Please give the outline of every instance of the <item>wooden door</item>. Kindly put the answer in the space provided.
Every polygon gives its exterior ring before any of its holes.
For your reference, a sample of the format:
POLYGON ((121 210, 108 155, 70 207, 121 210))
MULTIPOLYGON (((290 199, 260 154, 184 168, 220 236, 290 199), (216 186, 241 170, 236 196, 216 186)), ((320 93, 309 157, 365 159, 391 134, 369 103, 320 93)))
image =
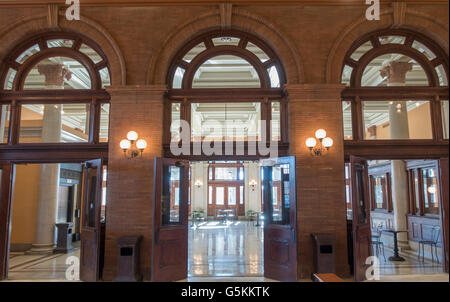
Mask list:
POLYGON ((352 225, 353 237, 353 243, 354 275, 355 281, 364 281, 366 278, 366 271, 369 266, 366 262, 367 258, 372 255, 371 233, 369 194, 368 170, 366 161, 360 158, 351 157, 352 205, 352 213, 353 221, 352 225))
POLYGON ((263 201, 265 218, 264 225, 264 276, 268 278, 283 281, 297 281, 297 261, 296 224, 297 220, 296 211, 296 199, 295 160, 294 156, 263 160, 263 201), (277 187, 273 185, 276 181, 281 183, 281 199, 279 203, 278 199, 279 193, 277 187))
POLYGON ((152 281, 162 282, 175 281, 187 278, 188 252, 188 195, 189 177, 188 173, 189 165, 188 161, 180 161, 175 159, 159 158, 155 158, 154 181, 154 200, 153 234, 152 273, 152 281), (173 182, 179 182, 179 190, 173 190, 173 182), (172 204, 171 200, 176 200, 172 204))
POLYGON ((99 280, 100 274, 100 241, 101 229, 100 220, 102 193, 102 185, 103 167, 101 158, 85 162, 83 166, 82 191, 81 231, 80 279, 83 281, 94 282, 99 280))
POLYGON ((14 183, 14 166, 10 163, 0 163, 0 280, 7 279, 8 268, 9 248, 10 230, 11 216, 12 198, 14 183))
POLYGON ((442 234, 443 260, 442 262, 447 273, 449 272, 449 210, 449 162, 448 158, 442 158, 439 162, 439 174, 441 193, 441 207, 441 230, 443 230, 442 234))

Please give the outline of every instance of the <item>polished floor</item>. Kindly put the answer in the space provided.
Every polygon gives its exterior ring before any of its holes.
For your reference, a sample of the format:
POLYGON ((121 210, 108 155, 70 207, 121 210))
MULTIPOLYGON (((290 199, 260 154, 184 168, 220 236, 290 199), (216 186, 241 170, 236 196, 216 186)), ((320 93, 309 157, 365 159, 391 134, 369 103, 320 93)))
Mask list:
POLYGON ((263 243, 263 228, 255 226, 254 222, 240 221, 230 221, 226 223, 215 221, 206 221, 191 226, 189 233, 189 250, 188 273, 188 278, 199 277, 262 277, 264 264, 263 243))
POLYGON ((11 253, 9 261, 8 280, 11 281, 41 281, 45 282, 60 281, 79 281, 79 267, 80 251, 77 246, 72 253, 64 254, 40 255, 27 255, 23 253, 11 253))

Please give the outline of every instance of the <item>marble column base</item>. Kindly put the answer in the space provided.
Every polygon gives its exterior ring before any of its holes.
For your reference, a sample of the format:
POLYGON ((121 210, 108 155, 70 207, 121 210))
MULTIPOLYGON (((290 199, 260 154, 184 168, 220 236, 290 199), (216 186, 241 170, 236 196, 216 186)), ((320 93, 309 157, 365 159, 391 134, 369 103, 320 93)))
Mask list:
POLYGON ((54 252, 54 244, 33 244, 31 249, 29 251, 25 252, 25 254, 32 255, 38 255, 53 254, 54 252))

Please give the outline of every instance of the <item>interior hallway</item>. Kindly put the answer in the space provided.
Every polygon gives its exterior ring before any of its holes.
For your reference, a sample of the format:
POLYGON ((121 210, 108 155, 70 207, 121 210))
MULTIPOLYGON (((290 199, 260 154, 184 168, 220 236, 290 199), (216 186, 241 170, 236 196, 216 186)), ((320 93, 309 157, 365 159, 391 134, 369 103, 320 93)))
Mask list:
POLYGON ((248 221, 230 221, 226 223, 215 221, 205 221, 197 224, 189 229, 189 237, 188 277, 262 277, 264 273, 263 234, 263 226, 256 227, 254 222, 248 221))

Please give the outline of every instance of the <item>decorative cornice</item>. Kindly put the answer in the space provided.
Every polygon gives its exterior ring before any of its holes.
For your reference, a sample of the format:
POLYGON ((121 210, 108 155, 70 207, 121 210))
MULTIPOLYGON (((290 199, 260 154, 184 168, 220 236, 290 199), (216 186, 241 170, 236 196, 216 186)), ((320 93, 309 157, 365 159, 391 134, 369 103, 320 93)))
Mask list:
MULTIPOLYGON (((137 6, 160 6, 195 5, 197 6, 202 5, 206 6, 211 5, 218 5, 224 2, 224 0, 164 0, 166 1, 158 0, 83 0, 80 1, 82 6, 120 6, 124 7, 137 6)), ((361 0, 348 0, 344 1, 334 0, 233 0, 234 5, 294 5, 333 6, 367 6, 366 2, 361 0)), ((66 5, 64 0, 0 0, 0 6, 11 7, 19 7, 17 6, 29 7, 44 6, 51 3, 66 5)), ((448 6, 448 1, 444 0, 404 0, 404 2, 411 4, 430 5, 443 4, 448 6)), ((380 4, 390 4, 396 1, 392 0, 380 0, 380 4)))
POLYGON ((286 84, 284 89, 289 98, 289 102, 296 101, 341 101, 341 92, 345 89, 345 85, 341 84, 286 84))

